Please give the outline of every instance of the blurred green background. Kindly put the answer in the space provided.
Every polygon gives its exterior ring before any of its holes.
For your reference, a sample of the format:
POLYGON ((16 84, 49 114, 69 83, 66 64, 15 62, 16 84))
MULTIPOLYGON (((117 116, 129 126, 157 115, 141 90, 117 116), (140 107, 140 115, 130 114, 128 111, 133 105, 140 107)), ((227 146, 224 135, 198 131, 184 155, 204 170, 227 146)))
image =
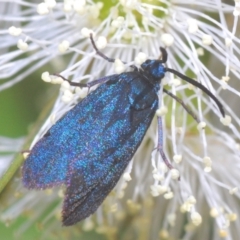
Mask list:
POLYGON ((41 80, 41 74, 43 70, 39 68, 39 70, 22 81, 18 83, 12 87, 0 92, 0 110, 1 108, 0 117, 0 135, 10 137, 18 137, 27 135, 29 126, 34 123, 41 112, 42 108, 47 105, 51 98, 50 91, 54 86, 46 83, 41 80))

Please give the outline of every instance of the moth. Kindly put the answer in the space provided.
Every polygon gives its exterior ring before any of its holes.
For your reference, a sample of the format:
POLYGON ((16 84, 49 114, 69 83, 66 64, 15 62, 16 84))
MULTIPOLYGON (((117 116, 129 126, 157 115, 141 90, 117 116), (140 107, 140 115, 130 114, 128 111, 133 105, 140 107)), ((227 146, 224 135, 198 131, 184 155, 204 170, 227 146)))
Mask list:
MULTIPOLYGON (((44 189, 64 184, 66 189, 62 213, 62 221, 64 226, 73 225, 94 213, 117 183, 142 141, 144 136, 152 121, 159 104, 158 92, 161 86, 161 81, 167 72, 172 73, 202 90, 214 100, 224 118, 225 115, 222 104, 206 87, 192 79, 170 68, 164 66, 167 60, 167 51, 161 47, 162 59, 153 60, 149 59, 142 63, 141 68, 131 65, 132 71, 106 76, 86 84, 82 84, 70 82, 71 85, 90 88, 95 85, 99 85, 95 90, 91 92, 51 127, 47 132, 35 145, 24 163, 22 172, 24 186, 30 189, 44 189)), ((160 126, 158 149, 164 161, 171 170, 172 166, 167 159, 162 148, 162 141, 161 137, 162 131, 160 126)), ((98 50, 91 34, 91 42, 97 54, 110 62, 116 61, 106 56, 98 50)), ((184 103, 177 97, 165 89, 163 91, 181 103, 190 114, 194 116, 184 103)), ((159 124, 162 119, 159 117, 159 124)))

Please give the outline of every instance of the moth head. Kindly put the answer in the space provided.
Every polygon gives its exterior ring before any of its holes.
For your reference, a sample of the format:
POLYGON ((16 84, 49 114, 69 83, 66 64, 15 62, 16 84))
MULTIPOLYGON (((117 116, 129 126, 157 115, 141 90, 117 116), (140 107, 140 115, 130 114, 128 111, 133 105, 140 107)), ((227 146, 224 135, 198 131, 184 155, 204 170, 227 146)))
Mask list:
POLYGON ((158 60, 151 60, 147 59, 141 66, 142 70, 153 78, 155 78, 160 80, 164 77, 166 70, 165 72, 165 67, 163 66, 162 61, 158 60))

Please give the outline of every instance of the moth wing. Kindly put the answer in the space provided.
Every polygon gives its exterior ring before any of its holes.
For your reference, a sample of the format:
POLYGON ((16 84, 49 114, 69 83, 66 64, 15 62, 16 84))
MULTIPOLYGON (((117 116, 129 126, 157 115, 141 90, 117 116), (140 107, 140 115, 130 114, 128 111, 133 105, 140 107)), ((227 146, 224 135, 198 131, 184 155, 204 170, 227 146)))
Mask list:
MULTIPOLYGON (((116 88, 110 102, 106 103, 105 107, 96 118, 95 125, 92 130, 93 137, 89 140, 88 145, 79 158, 71 162, 67 182, 67 188, 62 212, 64 225, 72 225, 94 213, 108 194, 116 184, 141 142, 154 116, 158 104, 157 95, 151 99, 151 104, 143 109, 139 109, 141 107, 140 100, 135 101, 135 99, 140 99, 138 94, 129 101, 130 94, 128 90, 132 93, 131 86, 127 82, 115 83, 116 88), (134 109, 133 102, 138 109, 134 109), (95 129, 101 128, 96 132, 95 129), (108 113, 111 108, 111 114, 108 113)), ((143 85, 142 93, 146 94, 146 87, 143 85)), ((147 91, 153 91, 151 85, 147 91)), ((136 81, 140 81, 137 77, 136 81)))
MULTIPOLYGON (((86 145, 90 141, 91 137, 92 126, 95 124, 95 118, 108 101, 111 101, 111 97, 114 93, 115 89, 110 85, 108 89, 102 85, 92 92, 62 117, 56 124, 51 127, 45 136, 40 139, 31 150, 30 154, 24 163, 22 171, 24 185, 28 188, 46 188, 65 183, 70 161, 79 157, 86 145)), ((113 81, 117 81, 116 75, 109 76, 109 79, 113 81)))
POLYGON ((114 165, 111 164, 107 169, 109 170, 109 173, 103 177, 99 177, 97 183, 91 185, 90 189, 86 190, 87 184, 84 179, 84 174, 80 171, 74 171, 71 178, 69 186, 68 186, 64 201, 63 209, 62 214, 62 219, 63 225, 68 226, 73 225, 89 216, 94 213, 106 197, 116 184, 123 172, 126 167, 129 160, 125 159, 127 161, 121 161, 114 165), (80 183, 81 187, 78 187, 80 183))

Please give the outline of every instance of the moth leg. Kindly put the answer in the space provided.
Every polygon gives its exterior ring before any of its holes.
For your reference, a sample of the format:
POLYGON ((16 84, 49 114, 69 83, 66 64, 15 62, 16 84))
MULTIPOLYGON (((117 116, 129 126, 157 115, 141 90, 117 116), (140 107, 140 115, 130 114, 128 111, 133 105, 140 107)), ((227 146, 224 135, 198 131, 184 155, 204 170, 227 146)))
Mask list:
POLYGON ((62 76, 63 75, 57 74, 56 73, 52 75, 56 76, 61 77, 63 80, 69 82, 70 85, 72 86, 81 87, 81 88, 85 87, 90 88, 95 85, 104 83, 111 79, 114 76, 108 76, 98 79, 97 79, 85 84, 83 83, 81 83, 73 82, 69 80, 62 76))
POLYGON ((115 59, 114 58, 110 58, 108 57, 100 51, 99 50, 96 45, 94 40, 93 39, 92 33, 90 33, 90 39, 94 49, 95 49, 95 50, 97 54, 98 55, 109 62, 115 62, 115 59))
MULTIPOLYGON (((110 62, 114 63, 115 61, 115 59, 114 58, 110 58, 108 57, 98 49, 96 45, 94 40, 93 39, 92 33, 90 33, 90 38, 92 45, 95 50, 97 55, 98 55, 107 61, 110 62)), ((134 69, 134 71, 138 71, 138 68, 134 65, 130 65, 130 67, 134 69)), ((123 61, 122 61, 125 65, 127 63, 123 61)))
POLYGON ((88 87, 88 85, 86 84, 81 83, 73 82, 67 79, 61 75, 56 73, 52 74, 53 75, 61 78, 65 81, 69 82, 69 83, 71 86, 82 87, 80 88, 84 87, 88 87))
POLYGON ((164 88, 163 87, 163 92, 164 92, 174 99, 179 103, 183 106, 182 107, 188 112, 189 116, 190 114, 197 123, 200 123, 200 120, 199 119, 191 110, 183 101, 183 100, 179 98, 175 95, 170 92, 164 88))
POLYGON ((112 76, 108 76, 94 80, 88 83, 87 84, 89 88, 90 86, 90 88, 95 85, 100 84, 107 82, 111 79, 112 79, 114 75, 110 75, 112 76))
POLYGON ((163 150, 163 135, 162 122, 162 118, 160 117, 156 118, 158 119, 158 144, 157 148, 160 153, 161 156, 163 160, 166 165, 170 170, 174 168, 167 158, 163 150))

